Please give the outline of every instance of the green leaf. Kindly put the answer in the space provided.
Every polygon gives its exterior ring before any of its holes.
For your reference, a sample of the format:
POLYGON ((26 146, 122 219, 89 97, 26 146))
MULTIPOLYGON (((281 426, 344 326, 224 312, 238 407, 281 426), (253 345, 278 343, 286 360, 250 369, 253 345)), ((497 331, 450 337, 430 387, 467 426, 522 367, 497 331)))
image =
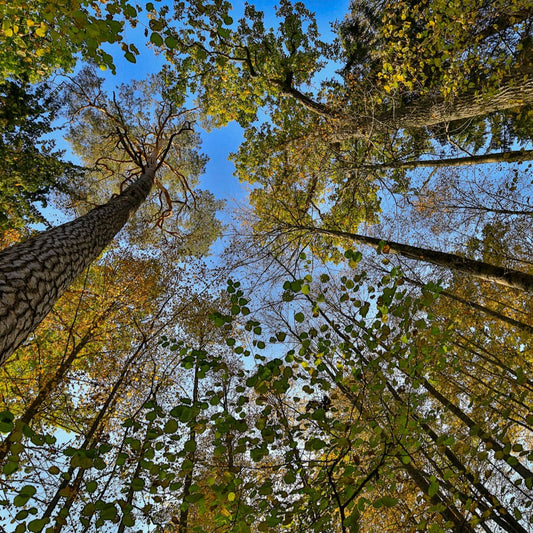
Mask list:
POLYGON ((18 463, 12 461, 8 461, 4 466, 3 469, 3 473, 7 476, 8 476, 15 472, 18 468, 18 463))
POLYGON ((434 481, 432 481, 429 486, 428 489, 428 495, 431 497, 435 496, 438 492, 439 490, 439 486, 438 482, 434 481))
POLYGON ((28 527, 27 525, 29 531, 37 533, 43 531, 41 530, 45 527, 49 520, 48 518, 45 518, 41 519, 36 519, 29 522, 28 527))
POLYGON ((385 507, 393 507, 398 503, 398 499, 393 497, 387 496, 385 496, 381 498, 381 499, 385 507))
POLYGON ((286 484, 293 484, 296 480, 296 476, 294 473, 290 472, 286 474, 283 479, 286 484))
POLYGON ((12 431, 14 427, 13 421, 14 417, 14 416, 10 411, 5 411, 0 413, 0 432, 4 433, 8 433, 12 431))
POLYGON ((176 420, 174 419, 169 419, 166 423, 164 427, 164 432, 168 434, 170 434, 175 433, 178 429, 178 424, 176 420))
POLYGON ((103 520, 114 520, 114 519, 117 515, 117 510, 114 504, 108 503, 110 504, 105 504, 103 508, 101 509, 100 516, 103 520))
POLYGON ((153 32, 150 37, 150 40, 153 44, 157 46, 161 46, 163 43, 163 39, 159 33, 153 32))
POLYGON ((174 49, 177 47, 178 43, 177 39, 172 36, 168 36, 165 38, 165 42, 166 46, 170 49, 174 49))
POLYGON ((125 526, 130 527, 134 526, 136 520, 135 519, 135 518, 131 512, 130 512, 123 514, 122 522, 125 526))
POLYGON ((145 481, 143 479, 139 478, 134 478, 131 484, 132 491, 142 491, 145 485, 145 481))
POLYGON ((301 312, 299 312, 294 315, 294 317, 295 321, 301 323, 304 321, 305 317, 303 313, 301 312))
POLYGON ((25 505, 29 500, 36 492, 36 487, 29 485, 27 485, 22 487, 19 491, 18 495, 14 498, 13 503, 16 507, 21 507, 25 505))

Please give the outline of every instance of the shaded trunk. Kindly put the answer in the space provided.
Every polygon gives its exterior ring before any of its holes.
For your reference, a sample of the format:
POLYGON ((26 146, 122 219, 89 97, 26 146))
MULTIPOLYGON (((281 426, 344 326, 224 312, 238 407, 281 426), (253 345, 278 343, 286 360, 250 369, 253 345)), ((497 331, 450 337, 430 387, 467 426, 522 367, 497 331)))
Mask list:
POLYGON ((48 400, 49 396, 62 381, 66 373, 70 368, 73 362, 86 345, 93 337, 93 331, 89 331, 84 337, 77 346, 73 348, 67 358, 62 361, 55 373, 44 385, 39 391, 37 395, 19 418, 14 430, 9 433, 0 447, 0 465, 9 453, 11 445, 17 441, 13 439, 20 426, 28 425, 39 411, 44 402, 48 400))
POLYGON ((448 167, 468 166, 480 164, 521 162, 528 161, 533 159, 533 150, 519 150, 515 151, 499 152, 495 153, 454 158, 420 160, 408 161, 393 161, 385 163, 375 164, 363 164, 356 167, 357 168, 372 170, 395 169, 437 168, 448 167))
MULTIPOLYGON (((428 423, 420 420, 415 412, 410 415, 420 426, 437 446, 444 448, 444 453, 447 458, 478 492, 479 496, 487 502, 479 501, 478 497, 475 502, 488 513, 488 517, 509 533, 525 533, 525 529, 506 509, 496 496, 489 491, 481 482, 478 476, 471 473, 448 446, 444 446, 436 432, 430 427, 428 423)), ((446 508, 444 512, 439 511, 444 518, 453 522, 458 531, 472 531, 470 524, 466 523, 461 513, 454 507, 446 504, 439 491, 430 499, 433 504, 443 504, 446 508)), ((430 486, 424 474, 411 463, 405 465, 402 460, 401 455, 397 455, 401 468, 405 469, 417 486, 427 494, 430 486)), ((341 391, 358 410, 362 414, 366 411, 362 402, 358 397, 353 395, 352 391, 342 383, 335 380, 335 374, 326 367, 326 371, 341 391)), ((493 439, 480 428, 482 440, 494 450, 503 452, 505 461, 510 457, 498 442, 493 439)), ((323 310, 319 310, 320 314, 331 327, 335 330, 349 347, 353 340, 333 323, 323 310)), ((386 379, 386 386, 394 399, 400 404, 405 403, 394 386, 386 379)), ((445 400, 443 404, 455 414, 454 405, 438 393, 439 400, 445 400)), ((528 470, 522 465, 512 468, 522 476, 530 474, 528 470)), ((363 363, 368 366, 370 362, 360 353, 363 363)), ((472 421, 468 419, 468 427, 474 427, 472 421)), ((428 382, 425 378, 421 378, 424 385, 428 382)), ((310 297, 306 296, 307 300, 312 301, 310 297)))
MULTIPOLYGON (((150 445, 149 433, 153 426, 153 421, 150 421, 147 426, 144 438, 139 452, 137 464, 134 472, 130 479, 132 482, 137 479, 141 479, 140 477, 143 467, 143 463, 145 460, 145 454, 150 445)), ((133 484, 130 484, 127 494, 122 500, 121 505, 124 515, 133 509, 133 501, 135 496, 135 492, 133 484)), ((124 533, 127 526, 126 525, 123 517, 117 529, 117 533, 124 533)))
MULTIPOLYGON (((182 495, 182 504, 183 506, 180 511, 179 518, 178 533, 187 533, 188 529, 189 505, 187 501, 193 481, 193 471, 195 463, 195 451, 191 451, 186 458, 190 460, 193 466, 187 473, 184 480, 182 495)), ((192 405, 195 406, 197 404, 199 397, 199 365, 197 360, 194 373, 192 405)), ((196 432, 195 428, 196 424, 196 415, 192 421, 189 433, 189 441, 196 442, 196 432)))
MULTIPOLYGON (((487 307, 472 301, 473 300, 466 299, 445 290, 441 290, 440 295, 461 303, 467 307, 474 309, 494 318, 510 325, 530 334, 533 334, 533 326, 519 321, 511 317, 509 317, 487 307)), ((424 283, 412 279, 405 276, 403 277, 407 282, 420 287, 425 287, 424 283)))
POLYGON ((0 253, 0 365, 5 363, 7 359, 37 326, 52 308, 57 300, 92 261, 96 259, 127 221, 132 213, 140 206, 150 192, 155 177, 155 162, 146 167, 140 177, 123 192, 105 204, 94 209, 82 217, 42 233, 35 237, 6 249, 0 253))
POLYGON ((514 73, 501 81, 497 91, 487 94, 478 87, 454 98, 443 98, 440 94, 427 96, 416 99, 411 103, 386 112, 370 116, 347 114, 311 98, 283 80, 275 79, 268 80, 280 89, 281 94, 292 98, 309 111, 332 122, 333 128, 330 138, 336 142, 356 137, 366 137, 372 133, 394 131, 401 129, 420 129, 454 121, 486 116, 493 113, 533 104, 533 78, 531 74, 531 65, 526 63, 514 73))
MULTIPOLYGON (((106 400, 93 420, 80 447, 81 450, 87 450, 99 442, 98 432, 101 432, 103 423, 106 416, 111 410, 117 399, 117 394, 125 379, 128 374, 130 366, 139 354, 142 346, 142 344, 126 362, 118 379, 113 386, 106 400)), ((70 486, 70 482, 77 467, 71 465, 64 476, 62 476, 62 482, 58 485, 54 496, 48 504, 42 516, 43 519, 50 518, 54 510, 65 493, 65 489, 70 486)), ((85 470, 80 467, 82 474, 82 479, 85 470)))
POLYGON ((448 268, 454 271, 465 273, 477 278, 496 283, 505 286, 533 293, 533 275, 508 268, 497 266, 487 263, 466 258, 455 254, 427 249, 368 236, 348 232, 305 226, 289 226, 290 229, 304 231, 348 239, 356 243, 368 245, 377 250, 381 250, 385 253, 397 254, 407 258, 425 262, 448 268))

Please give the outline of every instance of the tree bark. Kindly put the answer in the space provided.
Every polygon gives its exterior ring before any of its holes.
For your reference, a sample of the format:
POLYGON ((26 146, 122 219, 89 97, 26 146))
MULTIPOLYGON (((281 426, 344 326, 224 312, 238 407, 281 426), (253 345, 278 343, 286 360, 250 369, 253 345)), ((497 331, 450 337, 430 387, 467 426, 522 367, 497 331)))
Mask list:
POLYGON ((333 139, 339 141, 355 137, 365 137, 372 132, 381 132, 394 131, 402 129, 420 129, 450 122, 488 115, 492 113, 533 104, 533 76, 517 73, 516 76, 511 76, 502 82, 498 91, 490 95, 483 94, 479 89, 456 97, 455 100, 445 99, 438 95, 434 97, 424 97, 395 110, 373 116, 345 117, 339 120, 339 125, 332 135, 333 139))
POLYGON ((0 253, 0 365, 4 364, 7 359, 37 326, 52 308, 55 303, 75 279, 90 263, 96 259, 149 194, 154 181, 156 163, 153 161, 144 168, 140 177, 119 195, 75 220, 42 233, 24 242, 14 245, 0 253))
MULTIPOLYGON (((461 303, 465 306, 476 310, 486 314, 496 319, 506 323, 523 331, 530 334, 533 334, 533 326, 519 321, 511 317, 509 317, 487 307, 468 299, 463 298, 455 294, 445 290, 441 290, 440 295, 461 303)), ((404 279, 409 283, 421 287, 425 287, 424 283, 412 279, 404 276, 404 279)))
POLYGON ((375 164, 363 164, 356 167, 357 168, 372 170, 397 169, 436 168, 466 166, 481 164, 500 163, 507 163, 528 161, 533 159, 533 150, 515 150, 517 151, 499 152, 495 153, 454 158, 436 159, 405 161, 393 161, 385 163, 375 164))
POLYGON ((370 246, 377 250, 382 249, 384 253, 397 254, 407 258, 425 262, 448 268, 455 271, 471 275, 477 278, 493 282, 503 286, 509 287, 533 293, 533 275, 519 271, 494 265, 487 263, 466 258, 455 254, 427 249, 368 236, 336 230, 305 226, 288 226, 289 229, 318 233, 351 240, 356 243, 370 246))

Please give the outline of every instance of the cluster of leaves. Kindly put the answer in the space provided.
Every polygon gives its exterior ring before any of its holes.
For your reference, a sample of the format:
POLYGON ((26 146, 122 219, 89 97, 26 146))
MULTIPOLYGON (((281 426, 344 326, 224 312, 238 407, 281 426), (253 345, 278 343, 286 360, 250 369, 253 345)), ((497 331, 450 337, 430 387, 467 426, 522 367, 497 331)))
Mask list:
POLYGON ((51 193, 70 192, 81 175, 81 169, 62 160, 60 152, 54 150, 54 142, 46 137, 54 131, 53 122, 58 112, 59 104, 56 93, 44 84, 33 88, 25 84, 9 81, 0 84, 0 157, 2 161, 0 172, 0 234, 10 230, 25 230, 28 224, 45 221, 35 204, 39 203, 45 208, 51 193))
POLYGON ((526 2, 445 2, 423 0, 419 2, 374 2, 358 1, 353 3, 350 15, 339 27, 348 60, 345 70, 358 79, 367 78, 383 87, 386 93, 420 95, 438 91, 445 96, 453 96, 470 89, 480 90, 482 85, 488 81, 502 80, 516 65, 528 69, 522 57, 530 45, 529 27, 530 7, 526 2))
POLYGON ((126 24, 136 25, 142 8, 122 0, 106 2, 104 7, 99 1, 85 0, 71 2, 53 1, 21 1, 5 3, 0 9, 2 21, 2 43, 0 55, 0 79, 16 78, 31 82, 38 81, 48 77, 55 69, 72 70, 80 53, 84 59, 93 61, 105 68, 115 71, 113 57, 103 49, 105 44, 120 42, 125 54, 139 54, 135 45, 122 42, 126 24))

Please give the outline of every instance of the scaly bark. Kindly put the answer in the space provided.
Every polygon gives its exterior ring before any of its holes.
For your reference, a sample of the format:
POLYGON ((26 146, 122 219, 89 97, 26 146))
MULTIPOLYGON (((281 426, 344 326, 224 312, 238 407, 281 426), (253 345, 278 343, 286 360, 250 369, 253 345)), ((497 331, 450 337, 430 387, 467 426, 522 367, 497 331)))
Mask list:
POLYGON ((372 131, 376 132, 395 131, 401 129, 418 129, 476 117, 486 116, 492 113, 533 104, 533 78, 530 74, 524 81, 524 75, 518 74, 503 81, 498 90, 488 96, 478 89, 458 96, 454 99, 445 99, 440 96, 422 98, 393 111, 388 111, 372 117, 361 117, 344 119, 334 136, 339 139, 368 135, 372 131))
POLYGON ((42 233, 24 242, 14 245, 0 253, 0 365, 4 364, 7 359, 37 326, 48 313, 58 299, 91 262, 95 260, 146 198, 150 191, 154 181, 156 162, 152 161, 144 169, 140 177, 119 195, 75 220, 42 233))

